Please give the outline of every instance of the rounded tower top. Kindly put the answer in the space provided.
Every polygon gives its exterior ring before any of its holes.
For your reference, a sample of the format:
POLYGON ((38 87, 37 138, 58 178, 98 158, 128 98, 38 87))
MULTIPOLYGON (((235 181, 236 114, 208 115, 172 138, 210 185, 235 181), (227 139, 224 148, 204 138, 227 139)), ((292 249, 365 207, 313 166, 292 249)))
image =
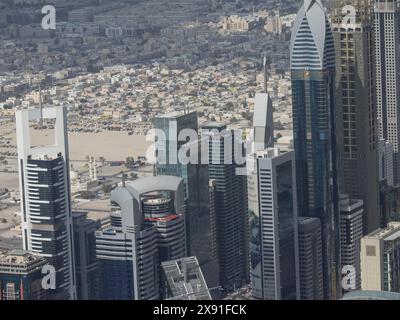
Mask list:
POLYGON ((303 4, 299 10, 293 27, 290 48, 291 70, 301 70, 305 69, 314 70, 321 70, 329 68, 334 68, 335 64, 335 56, 332 32, 330 24, 326 16, 324 7, 322 5, 320 0, 304 0, 303 4))

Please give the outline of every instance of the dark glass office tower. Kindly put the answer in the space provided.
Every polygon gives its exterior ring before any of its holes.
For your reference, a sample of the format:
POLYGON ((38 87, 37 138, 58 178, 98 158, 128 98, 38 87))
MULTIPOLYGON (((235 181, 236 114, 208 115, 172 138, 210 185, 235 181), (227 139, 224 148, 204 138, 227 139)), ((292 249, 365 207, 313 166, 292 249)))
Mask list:
MULTIPOLYGON (((187 166, 178 161, 178 152, 182 146, 187 142, 185 141, 178 141, 179 133, 186 129, 190 129, 196 132, 198 131, 197 113, 195 112, 187 113, 174 112, 157 116, 154 121, 154 128, 164 131, 165 137, 158 137, 158 140, 155 142, 158 153, 162 153, 166 155, 164 162, 158 161, 155 167, 155 171, 156 175, 171 175, 183 178, 186 186, 188 183, 188 179, 187 166)), ((188 197, 188 190, 186 190, 187 195, 188 197)))
POLYGON ((364 218, 364 235, 380 227, 378 167, 377 119, 374 88, 375 84, 374 66, 373 19, 373 0, 334 0, 333 31, 336 56, 336 89, 335 110, 337 115, 336 122, 337 141, 338 145, 337 151, 339 184, 340 193, 349 195, 353 199, 362 199, 365 205, 364 218), (347 13, 341 13, 344 6, 354 6, 356 14, 354 23, 345 19, 347 13))
POLYGON ((213 231, 216 227, 214 218, 212 216, 213 208, 210 207, 209 182, 208 168, 207 164, 202 164, 200 160, 201 152, 200 140, 192 142, 198 144, 199 155, 196 163, 183 164, 178 157, 179 150, 182 150, 182 146, 186 144, 185 140, 179 142, 179 135, 185 133, 182 131, 188 129, 197 134, 198 130, 198 121, 196 112, 187 113, 179 112, 174 112, 155 117, 154 128, 163 131, 164 135, 159 136, 155 143, 158 153, 166 155, 165 162, 158 161, 155 166, 155 175, 169 175, 179 177, 183 179, 185 184, 186 206, 186 225, 188 254, 197 257, 205 278, 209 287, 214 287, 219 285, 218 277, 214 276, 219 273, 218 259, 215 250, 212 249, 216 247, 216 238, 213 231))
POLYGON ((96 256, 96 239, 95 234, 98 226, 96 222, 87 218, 87 212, 73 211, 73 218, 74 242, 75 265, 76 273, 77 300, 95 300, 100 299, 101 282, 100 275, 100 270, 96 256))
POLYGON ((335 68, 335 54, 331 28, 320 0, 305 0, 298 13, 293 27, 290 50, 291 58, 292 92, 294 143, 296 163, 297 189, 300 216, 316 217, 321 218, 323 251, 324 295, 326 299, 335 299, 339 293, 339 282, 340 250, 338 200, 336 157, 335 117, 334 94, 335 68))
MULTIPOLYGON (((220 281, 223 288, 228 291, 236 289, 249 281, 248 242, 248 220, 247 197, 247 177, 244 175, 238 175, 236 171, 240 166, 235 163, 234 156, 234 134, 232 130, 226 130, 226 126, 217 123, 213 123, 202 127, 202 131, 201 135, 202 139, 207 141, 208 151, 208 170, 209 178, 213 180, 214 187, 217 233, 217 237, 218 255, 220 267, 220 281), (228 160, 226 164, 224 160, 228 160)), ((242 146, 241 142, 238 142, 242 146)))
POLYGON ((298 236, 299 258, 300 288, 300 300, 319 300, 323 299, 323 274, 322 251, 321 228, 320 219, 313 217, 298 217, 298 236))

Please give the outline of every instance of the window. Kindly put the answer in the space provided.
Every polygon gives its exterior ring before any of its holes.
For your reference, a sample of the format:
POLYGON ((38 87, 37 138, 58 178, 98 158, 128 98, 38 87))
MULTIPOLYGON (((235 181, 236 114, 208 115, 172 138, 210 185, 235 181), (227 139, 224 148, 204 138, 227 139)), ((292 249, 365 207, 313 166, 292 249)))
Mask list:
POLYGON ((368 246, 367 244, 366 249, 366 255, 369 256, 376 256, 376 247, 374 246, 368 246))

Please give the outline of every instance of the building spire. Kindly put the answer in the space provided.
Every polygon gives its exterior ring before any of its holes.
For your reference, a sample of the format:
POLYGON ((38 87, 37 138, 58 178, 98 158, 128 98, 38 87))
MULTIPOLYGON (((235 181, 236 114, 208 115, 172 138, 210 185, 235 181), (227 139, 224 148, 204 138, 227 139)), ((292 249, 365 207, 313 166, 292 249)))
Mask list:
POLYGON ((125 188, 126 186, 126 176, 124 172, 123 171, 121 172, 122 176, 122 187, 125 188))
POLYGON ((39 100, 40 110, 40 114, 39 127, 41 131, 43 128, 43 106, 42 95, 41 86, 39 83, 39 100))
POLYGON ((263 60, 263 64, 264 80, 264 90, 266 94, 268 91, 268 82, 267 65, 267 60, 266 56, 264 56, 263 60))

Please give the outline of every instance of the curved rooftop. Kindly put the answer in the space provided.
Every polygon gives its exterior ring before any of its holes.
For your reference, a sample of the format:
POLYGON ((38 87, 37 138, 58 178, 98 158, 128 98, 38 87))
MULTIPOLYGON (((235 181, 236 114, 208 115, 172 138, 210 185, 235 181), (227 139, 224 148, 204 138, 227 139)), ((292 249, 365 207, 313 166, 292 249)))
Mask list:
POLYGON ((178 177, 173 176, 161 175, 156 176, 152 176, 141 178, 137 180, 131 182, 127 182, 126 185, 128 189, 132 189, 136 191, 140 195, 155 191, 176 191, 183 182, 183 179, 178 177))
POLYGON ((126 182, 126 187, 119 187, 113 190, 111 194, 111 201, 115 203, 120 207, 122 222, 122 227, 124 228, 128 226, 140 226, 143 222, 143 215, 141 201, 142 196, 150 192, 169 191, 174 193, 174 201, 175 211, 177 215, 184 214, 184 182, 182 178, 164 175, 159 175, 157 176, 152 176, 141 178, 131 182, 126 182))
POLYGON ((343 296, 342 300, 400 300, 400 293, 383 291, 353 291, 348 293, 347 293, 343 296))
POLYGON ((292 35, 290 47, 291 70, 320 70, 328 68, 334 68, 335 64, 335 58, 333 38, 331 27, 320 0, 304 0, 303 4, 299 10, 292 30, 292 35))

